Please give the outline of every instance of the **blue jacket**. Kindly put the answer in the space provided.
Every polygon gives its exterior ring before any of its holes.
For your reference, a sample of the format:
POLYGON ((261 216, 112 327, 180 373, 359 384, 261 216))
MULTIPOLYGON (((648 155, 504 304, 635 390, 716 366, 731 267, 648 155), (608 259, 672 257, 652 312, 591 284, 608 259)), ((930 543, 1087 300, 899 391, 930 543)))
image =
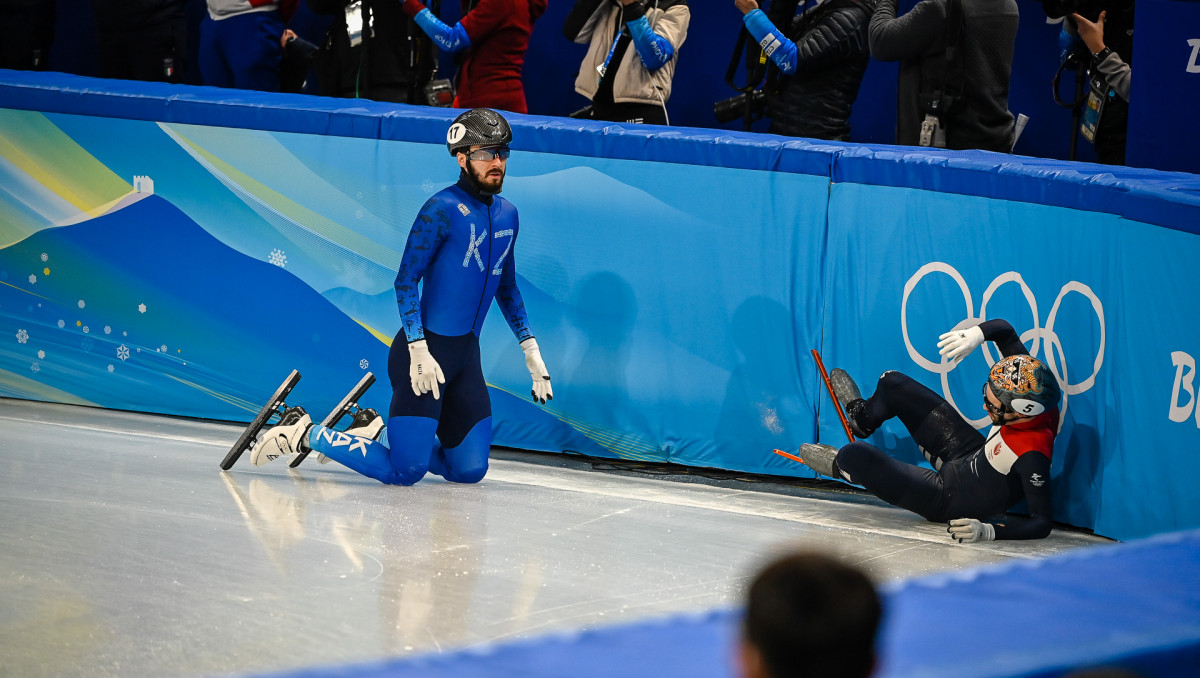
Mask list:
POLYGON ((472 331, 477 337, 494 297, 519 342, 532 337, 521 295, 517 286, 513 252, 519 228, 517 210, 510 202, 498 196, 482 196, 475 191, 464 174, 459 182, 436 193, 421 208, 410 232, 395 283, 397 300, 407 339, 410 343, 424 338, 425 329, 442 336, 460 336, 472 331), (418 280, 423 283, 418 293, 418 280))

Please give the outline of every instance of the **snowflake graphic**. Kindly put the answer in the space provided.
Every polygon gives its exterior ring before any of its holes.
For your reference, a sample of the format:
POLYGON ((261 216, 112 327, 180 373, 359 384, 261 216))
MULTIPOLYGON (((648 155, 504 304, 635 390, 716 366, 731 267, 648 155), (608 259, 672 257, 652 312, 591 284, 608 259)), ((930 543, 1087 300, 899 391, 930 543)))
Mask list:
POLYGON ((427 179, 421 183, 421 189, 425 194, 429 194, 433 193, 436 188, 435 184, 431 180, 427 179))
POLYGON ((168 351, 168 347, 164 344, 159 347, 159 352, 163 353, 167 353, 168 351))
POLYGON ((147 309, 146 305, 143 303, 138 305, 138 306, 139 313, 143 313, 142 314, 146 313, 147 309))
POLYGON ((81 343, 81 348, 86 352, 91 352, 94 347, 94 343, 93 339, 89 337, 85 337, 81 343))
POLYGON ((277 249, 273 249, 269 256, 269 262, 272 264, 282 268, 286 266, 287 260, 286 254, 281 250, 277 249))
POLYGON ((29 282, 32 284, 36 284, 37 280, 36 275, 31 274, 29 277, 29 282))
POLYGON ((114 373, 115 371, 115 367, 111 364, 110 363, 107 367, 107 371, 110 373, 114 373))
POLYGON ((30 369, 35 373, 40 371, 40 367, 39 363, 35 362, 33 364, 32 362, 30 369))
POLYGON ((83 333, 87 334, 91 332, 89 326, 84 325, 82 328, 83 333))
POLYGON ((49 257, 47 253, 43 253, 40 255, 40 259, 43 263, 44 262, 48 261, 49 257))
POLYGON ((44 350, 39 350, 37 353, 39 359, 45 359, 46 355, 44 350))
POLYGON ((111 326, 106 325, 103 329, 104 334, 108 335, 111 334, 112 330, 111 326))
POLYGON ((130 352, 127 346, 123 344, 118 347, 117 352, 117 357, 123 361, 127 360, 130 356, 130 352))
POLYGON ((369 363, 366 359, 362 359, 359 364, 361 369, 365 370, 369 368, 369 363))
POLYGON ((28 332, 24 329, 19 329, 16 335, 17 340, 19 344, 24 344, 28 342, 29 336, 28 332))

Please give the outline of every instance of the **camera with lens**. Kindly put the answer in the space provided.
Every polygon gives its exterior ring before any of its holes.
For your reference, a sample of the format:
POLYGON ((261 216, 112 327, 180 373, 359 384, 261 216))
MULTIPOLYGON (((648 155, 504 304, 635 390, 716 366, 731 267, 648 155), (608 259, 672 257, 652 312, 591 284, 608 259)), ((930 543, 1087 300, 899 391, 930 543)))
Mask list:
POLYGON ((713 108, 715 117, 719 123, 726 123, 744 117, 748 111, 753 118, 761 118, 765 112, 767 104, 767 96, 764 90, 759 89, 745 92, 730 98, 715 102, 713 108))
MULTIPOLYGON (((723 124, 741 118, 745 131, 750 131, 753 122, 768 114, 768 92, 777 93, 780 73, 756 39, 752 37, 748 29, 743 26, 739 32, 725 75, 725 82, 740 94, 714 103, 714 114, 718 122, 723 124), (741 85, 735 84, 735 77, 739 69, 744 69, 745 83, 741 85)), ((796 15, 801 0, 759 0, 759 5, 774 26, 790 26, 796 15)))

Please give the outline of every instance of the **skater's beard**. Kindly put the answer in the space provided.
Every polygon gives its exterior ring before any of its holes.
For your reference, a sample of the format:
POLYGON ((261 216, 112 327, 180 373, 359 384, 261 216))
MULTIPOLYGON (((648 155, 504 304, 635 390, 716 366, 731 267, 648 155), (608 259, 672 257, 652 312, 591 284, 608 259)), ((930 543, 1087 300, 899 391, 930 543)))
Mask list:
POLYGON ((473 186, 481 195, 493 195, 501 193, 505 176, 505 171, 504 167, 493 162, 489 162, 486 170, 481 174, 477 172, 473 161, 468 160, 466 164, 466 173, 473 186))

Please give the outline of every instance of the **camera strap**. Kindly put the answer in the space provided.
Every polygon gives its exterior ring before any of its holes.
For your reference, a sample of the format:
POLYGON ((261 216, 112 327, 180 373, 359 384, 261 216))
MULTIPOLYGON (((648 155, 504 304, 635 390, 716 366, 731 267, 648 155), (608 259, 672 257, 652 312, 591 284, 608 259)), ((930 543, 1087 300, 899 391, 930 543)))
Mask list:
POLYGON ((748 30, 743 26, 739 33, 725 76, 725 81, 730 87, 739 92, 748 92, 754 90, 763 79, 763 71, 757 67, 761 60, 762 51, 756 42, 750 40, 751 36, 748 30), (739 86, 735 82, 737 71, 742 62, 745 53, 746 69, 746 85, 739 86))
POLYGON ((940 57, 923 59, 919 102, 922 112, 944 123, 943 117, 962 100, 965 76, 965 66, 961 51, 962 36, 964 21, 962 0, 947 0, 946 48, 940 57))

